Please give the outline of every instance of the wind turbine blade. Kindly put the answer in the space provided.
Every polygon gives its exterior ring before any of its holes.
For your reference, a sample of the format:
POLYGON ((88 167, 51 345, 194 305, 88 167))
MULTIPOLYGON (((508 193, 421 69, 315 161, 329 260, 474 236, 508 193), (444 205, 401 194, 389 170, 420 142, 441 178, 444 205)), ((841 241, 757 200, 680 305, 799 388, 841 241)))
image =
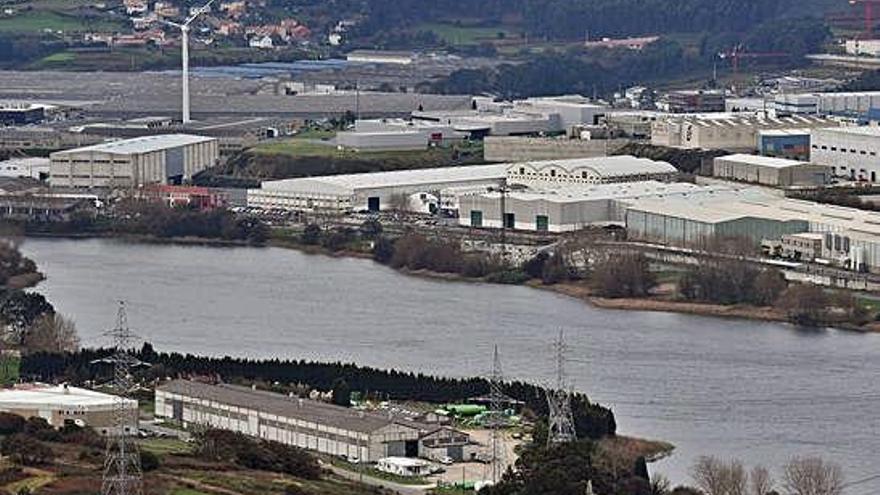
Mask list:
POLYGON ((216 0, 209 0, 208 2, 198 9, 186 19, 183 23, 184 26, 187 26, 197 19, 201 15, 207 11, 214 2, 216 0))

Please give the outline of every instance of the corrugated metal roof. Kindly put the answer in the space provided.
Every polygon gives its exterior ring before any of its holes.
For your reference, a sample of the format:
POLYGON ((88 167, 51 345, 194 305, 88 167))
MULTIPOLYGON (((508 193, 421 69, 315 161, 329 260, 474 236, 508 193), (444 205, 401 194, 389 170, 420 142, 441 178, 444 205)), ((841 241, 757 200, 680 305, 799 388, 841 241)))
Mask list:
POLYGON ((395 187, 425 184, 435 184, 439 185, 473 181, 501 181, 506 175, 506 165, 480 165, 476 166, 448 167, 412 170, 338 175, 262 182, 262 189, 266 191, 288 192, 293 191, 307 191, 331 194, 352 194, 358 189, 368 189, 384 187, 395 187))
MULTIPOLYGON (((67 407, 96 408, 102 408, 113 407, 118 399, 117 396, 80 388, 61 385, 55 386, 38 384, 33 386, 0 390, 0 410, 27 408, 39 409, 44 408, 50 409, 67 407)), ((126 400, 134 405, 134 400, 126 400)))
POLYGON ((175 380, 158 387, 158 390, 195 399, 210 400, 223 404, 257 411, 287 418, 293 418, 362 433, 371 433, 392 424, 398 424, 419 431, 430 429, 426 426, 389 417, 383 414, 356 410, 307 399, 292 398, 279 394, 226 384, 213 385, 183 380, 175 380))
POLYGON ((71 154, 85 152, 98 152, 120 154, 129 154, 146 153, 211 141, 216 141, 216 138, 184 134, 167 134, 163 135, 154 135, 104 143, 78 148, 56 152, 52 156, 71 154))
POLYGON ((765 167, 780 169, 800 166, 811 165, 807 162, 780 158, 746 154, 733 154, 715 158, 716 161, 736 162, 765 167))
POLYGON ((538 171, 550 168, 558 168, 570 173, 582 169, 592 170, 595 174, 601 177, 614 177, 638 175, 673 174, 678 171, 670 163, 625 155, 604 157, 533 161, 527 162, 505 164, 508 169, 514 169, 526 166, 538 171))

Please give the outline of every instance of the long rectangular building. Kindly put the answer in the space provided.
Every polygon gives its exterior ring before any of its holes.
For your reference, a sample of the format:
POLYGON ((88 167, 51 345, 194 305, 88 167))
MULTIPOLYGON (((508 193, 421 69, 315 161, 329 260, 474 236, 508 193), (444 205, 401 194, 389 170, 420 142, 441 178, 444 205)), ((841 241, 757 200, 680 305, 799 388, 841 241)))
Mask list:
POLYGON ((736 238, 747 239, 757 246, 764 240, 779 241, 792 234, 814 233, 823 235, 823 257, 840 266, 862 271, 880 272, 880 213, 858 209, 785 198, 750 189, 722 191, 694 198, 670 197, 655 197, 635 201, 626 208, 626 225, 629 238, 682 247, 706 248, 715 240, 722 238, 736 238))
POLYGON ((178 184, 199 172, 215 165, 220 157, 218 139, 186 134, 166 134, 116 141, 56 152, 50 155, 50 185, 54 187, 73 188, 97 188, 102 189, 133 188, 151 184, 178 184))
POLYGON ((734 154, 715 158, 713 162, 713 176, 715 177, 778 187, 807 186, 821 186, 828 182, 831 176, 831 167, 786 159, 744 154, 734 154))
POLYGON ((592 185, 585 187, 561 187, 550 190, 532 190, 524 192, 509 192, 503 200, 505 214, 501 214, 502 202, 500 193, 494 192, 461 196, 459 225, 477 228, 503 228, 555 233, 575 231, 597 224, 623 224, 628 202, 644 198, 677 196, 690 197, 707 193, 718 188, 706 188, 688 183, 666 183, 655 181, 634 182, 592 185))
POLYGON ((297 211, 326 211, 335 212, 388 210, 408 203, 412 195, 433 194, 449 188, 486 187, 498 186, 505 179, 506 165, 487 165, 483 166, 467 166, 314 177, 263 182, 260 189, 248 189, 248 207, 297 211))
POLYGON ((726 114, 716 114, 674 115, 661 118, 652 123, 652 145, 689 149, 724 149, 732 152, 756 150, 757 144, 758 131, 773 129, 810 129, 835 126, 835 122, 809 115, 796 115, 781 117, 773 117, 750 113, 732 113, 726 114))
POLYGON ((313 400, 296 398, 250 388, 225 384, 214 385, 176 379, 157 388, 155 395, 155 417, 172 420, 186 427, 203 426, 239 432, 249 436, 277 442, 325 454, 357 459, 372 463, 386 457, 410 457, 440 455, 461 459, 465 456, 473 457, 468 448, 471 444, 468 435, 437 425, 429 425, 406 420, 400 420, 388 414, 355 410, 313 400))

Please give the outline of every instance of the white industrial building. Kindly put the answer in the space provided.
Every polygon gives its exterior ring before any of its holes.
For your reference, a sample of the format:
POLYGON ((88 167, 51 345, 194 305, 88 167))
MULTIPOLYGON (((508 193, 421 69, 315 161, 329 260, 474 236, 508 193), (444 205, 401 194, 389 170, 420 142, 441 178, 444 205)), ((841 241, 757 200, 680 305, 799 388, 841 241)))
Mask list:
POLYGON ((91 427, 101 434, 105 435, 113 431, 116 406, 121 399, 131 417, 131 426, 126 429, 126 433, 134 434, 137 430, 138 405, 135 400, 120 398, 116 396, 90 390, 62 385, 27 384, 0 390, 0 411, 15 414, 25 418, 40 417, 53 427, 60 428, 68 424, 91 427))
POLYGON ((387 119, 368 119, 366 120, 357 120, 353 130, 338 133, 335 139, 335 144, 343 148, 359 151, 392 151, 421 150, 425 149, 430 145, 445 145, 461 141, 467 137, 468 133, 456 131, 451 125, 421 120, 387 119))
POLYGON ((606 112, 608 107, 593 103, 589 99, 579 95, 565 95, 552 97, 536 97, 514 101, 513 106, 514 110, 519 112, 536 114, 555 115, 562 129, 566 130, 579 125, 595 125, 606 112))
POLYGON ((268 181, 262 183, 261 188, 248 190, 248 206, 266 209, 281 209, 295 211, 328 211, 337 212, 362 211, 378 211, 400 207, 402 202, 409 204, 407 199, 413 195, 432 195, 447 190, 497 187, 505 179, 507 167, 503 165, 481 165, 342 175, 268 181))
POLYGON ((870 126, 862 127, 845 127, 816 129, 812 130, 810 156, 813 163, 829 166, 833 169, 834 175, 858 181, 877 182, 880 171, 880 127, 870 126))
POLYGON ((629 238, 683 247, 708 247, 715 238, 747 238, 757 246, 763 241, 781 241, 784 237, 801 233, 814 233, 823 235, 822 258, 849 269, 880 273, 880 213, 864 210, 790 199, 771 195, 751 189, 722 191, 688 198, 671 196, 641 199, 629 205, 626 212, 626 227, 629 238))
POLYGON ((866 55, 874 57, 880 55, 880 40, 876 39, 850 39, 845 41, 845 50, 847 54, 854 55, 866 55))
POLYGON ((172 184, 191 179, 193 175, 216 164, 219 158, 219 141, 215 138, 181 134, 169 134, 148 136, 100 144, 52 153, 50 157, 50 184, 54 187, 77 188, 107 188, 138 187, 150 184, 172 184))
POLYGON ((508 182, 533 186, 553 184, 564 185, 576 185, 599 184, 653 180, 665 181, 672 180, 678 173, 675 167, 666 162, 623 155, 604 157, 533 161, 507 164, 506 169, 508 182))
POLYGON ((175 380, 158 387, 155 394, 155 417, 173 421, 187 428, 204 426, 239 432, 249 436, 277 442, 324 454, 358 459, 362 462, 374 463, 389 457, 403 457, 412 458, 422 455, 422 442, 430 437, 433 441, 430 446, 434 450, 441 448, 439 439, 449 438, 444 454, 456 460, 471 459, 476 453, 467 434, 460 432, 451 436, 437 435, 438 431, 450 428, 395 418, 387 413, 356 410, 313 400, 296 398, 250 388, 225 384, 214 385, 182 380, 175 380))
POLYGON ((713 177, 778 187, 809 186, 820 186, 826 184, 832 176, 831 167, 793 160, 745 154, 734 154, 715 158, 713 162, 713 177))
POLYGON ((718 189, 718 187, 706 188, 688 183, 665 183, 654 181, 634 182, 580 186, 564 186, 548 190, 511 191, 502 199, 500 192, 490 192, 459 197, 460 207, 459 224, 466 227, 483 228, 503 228, 543 232, 569 232, 600 224, 624 224, 627 202, 644 198, 677 196, 690 197, 718 189), (502 202, 504 206, 503 219, 501 212, 502 202))
POLYGON ((429 135, 423 132, 403 130, 393 131, 362 132, 358 131, 342 132, 337 133, 335 140, 336 146, 355 151, 411 151, 427 149, 429 142, 429 135))
POLYGON ((597 124, 607 109, 603 106, 593 103, 588 99, 574 94, 565 96, 532 98, 524 100, 498 102, 487 98, 474 98, 476 108, 471 110, 437 111, 417 111, 412 114, 414 120, 426 121, 449 126, 456 131, 479 137, 488 135, 499 136, 526 135, 545 133, 560 133, 565 132, 576 126, 597 124))
POLYGON ((345 55, 348 62, 371 64, 411 65, 416 61, 416 56, 415 52, 403 51, 360 50, 356 50, 345 55))
POLYGON ((37 179, 42 179, 48 177, 50 169, 50 162, 49 158, 33 157, 27 158, 13 158, 4 161, 0 161, 0 177, 23 177, 37 179))
POLYGON ((776 96, 774 106, 777 113, 782 114, 798 114, 841 115, 845 116, 854 115, 863 115, 873 108, 880 108, 880 91, 867 91, 865 92, 808 93, 783 93, 776 96))
POLYGON ((653 122, 651 140, 652 145, 689 149, 723 149, 731 151, 755 151, 757 144, 757 136, 759 131, 771 129, 809 129, 834 126, 834 122, 814 116, 806 115, 795 115, 780 117, 773 117, 762 114, 730 113, 704 114, 668 115, 653 122))
POLYGON ((555 137, 507 136, 489 136, 484 139, 483 148, 484 159, 488 162, 511 162, 558 159, 582 158, 606 156, 618 150, 631 141, 626 139, 570 139, 565 136, 555 137))

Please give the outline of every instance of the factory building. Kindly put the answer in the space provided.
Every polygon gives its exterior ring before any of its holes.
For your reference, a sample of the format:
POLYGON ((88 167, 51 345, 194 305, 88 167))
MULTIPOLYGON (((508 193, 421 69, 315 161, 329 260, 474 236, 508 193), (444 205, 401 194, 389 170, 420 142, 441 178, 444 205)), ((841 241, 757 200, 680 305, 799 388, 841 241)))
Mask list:
POLYGON ((509 110, 499 112, 479 110, 452 110, 450 111, 421 111, 413 112, 412 116, 414 120, 428 122, 450 126, 457 132, 464 133, 473 138, 481 138, 488 135, 503 136, 560 132, 564 130, 555 115, 516 112, 509 110))
POLYGON ((260 189, 248 189, 247 206, 268 209, 281 209, 293 211, 326 211, 339 213, 353 211, 377 211, 398 208, 410 209, 412 196, 425 197, 449 190, 474 188, 483 189, 497 186, 503 182, 508 168, 504 165, 482 165, 357 174, 316 177, 263 182, 260 189))
POLYGON ((507 164, 506 168, 508 182, 531 186, 548 185, 578 185, 599 184, 653 180, 664 181, 672 180, 678 173, 676 168, 668 163, 659 161, 622 155, 618 156, 557 160, 547 160, 507 164))
POLYGON ((576 139, 543 137, 511 136, 488 136, 483 141, 484 159, 488 162, 510 162, 597 157, 605 156, 618 150, 631 141, 624 139, 576 139))
POLYGON ((745 238, 758 245, 765 239, 778 239, 787 234, 809 231, 809 221, 796 214, 773 209, 769 202, 760 203, 761 196, 752 201, 744 201, 740 192, 719 192, 697 198, 649 198, 633 202, 627 209, 625 220, 628 238, 676 246, 704 248, 716 239, 725 238, 745 238))
POLYGON ((765 156, 791 159, 796 160, 808 161, 810 157, 810 150, 811 134, 808 129, 772 129, 759 131, 757 137, 758 141, 757 145, 758 153, 765 156))
POLYGON ((50 185, 54 187, 71 188, 104 188, 139 187, 150 184, 178 184, 199 172, 215 165, 219 157, 218 139, 182 134, 168 134, 142 137, 100 144, 52 153, 50 157, 50 185))
POLYGON ((411 65, 416 61, 416 53, 407 51, 391 51, 369 50, 356 50, 347 54, 346 58, 348 62, 371 64, 411 65))
POLYGON ((783 117, 772 117, 758 114, 718 113, 720 114, 672 115, 653 122, 651 141, 653 145, 689 149, 723 149, 733 152, 756 150, 758 132, 773 129, 810 129, 834 126, 834 122, 814 116, 795 115, 783 117))
POLYGON ((655 197, 633 201, 626 209, 626 226, 629 238, 676 246, 704 248, 717 238, 734 237, 749 239, 756 245, 786 241, 789 250, 810 253, 817 257, 816 235, 791 237, 797 234, 820 234, 822 239, 821 258, 839 266, 854 270, 880 273, 880 213, 858 209, 783 198, 748 189, 736 191, 720 191, 695 197, 655 197))
POLYGON ((131 426, 126 429, 126 433, 136 434, 137 428, 138 406, 136 401, 90 390, 62 385, 27 384, 0 390, 0 411, 15 414, 25 418, 40 417, 57 429, 69 424, 91 427, 104 436, 113 431, 115 410, 118 402, 123 399, 126 411, 131 414, 131 426))
POLYGON ((866 55, 874 57, 880 55, 880 40, 874 39, 850 39, 845 41, 845 50, 847 54, 854 55, 866 55))
POLYGON ((16 126, 34 124, 42 122, 46 117, 45 106, 36 104, 12 102, 0 102, 0 126, 16 126))
POLYGON ((481 138, 488 135, 503 136, 531 135, 545 133, 563 133, 577 126, 597 124, 607 109, 603 106, 591 103, 589 99, 575 95, 534 98, 523 100, 499 102, 485 98, 474 98, 475 109, 444 111, 417 111, 412 114, 414 120, 432 122, 449 126, 458 132, 465 133, 475 138, 481 138))
POLYGON ((723 112, 725 109, 725 95, 723 91, 715 90, 680 90, 673 91, 665 95, 663 104, 666 108, 661 109, 673 113, 692 113, 715 112, 723 112))
POLYGON ((361 411, 307 399, 300 399, 228 384, 212 385, 176 379, 157 388, 155 396, 155 417, 175 421, 187 428, 205 426, 239 432, 249 436, 282 443, 324 454, 358 459, 363 462, 374 463, 389 457, 416 457, 420 455, 422 439, 431 439, 430 448, 438 453, 441 445, 448 446, 443 454, 459 460, 473 457, 476 453, 467 434, 460 432, 450 435, 436 433, 444 427, 395 418, 385 413, 361 411), (464 445, 457 442, 464 437, 464 445))
POLYGON ((880 171, 880 160, 877 155, 880 151, 880 127, 847 127, 816 129, 812 130, 811 143, 811 161, 817 164, 825 165, 832 168, 835 176, 843 177, 857 181, 877 182, 880 171))
POLYGON ((876 91, 862 92, 814 93, 784 93, 776 96, 774 104, 777 114, 811 114, 849 116, 865 116, 872 108, 880 108, 880 92, 876 91))
POLYGON ((338 132, 334 141, 339 147, 355 151, 409 151, 424 150, 428 147, 430 136, 424 132, 400 130, 400 131, 362 132, 357 131, 351 132, 338 132))
POLYGON ((578 95, 567 95, 552 97, 535 97, 513 102, 513 108, 516 112, 551 115, 555 115, 563 131, 579 125, 594 125, 599 123, 600 118, 604 116, 608 108, 591 102, 588 98, 578 95))
POLYGON ((830 181, 832 174, 830 167, 786 159, 743 154, 736 154, 715 158, 713 162, 713 177, 778 187, 808 186, 814 187, 823 185, 830 181))
POLYGON ((650 138, 652 133, 652 127, 654 122, 660 118, 664 117, 666 113, 644 110, 627 110, 625 111, 613 110, 606 113, 603 119, 603 123, 611 130, 623 133, 624 136, 635 138, 650 138))
POLYGON ((461 196, 459 225, 476 228, 503 228, 553 233, 576 231, 596 224, 623 224, 627 202, 644 198, 659 196, 675 196, 690 197, 714 190, 687 183, 663 183, 655 181, 603 184, 577 187, 565 186, 547 190, 514 191, 506 194, 504 200, 504 215, 501 214, 502 200, 500 192, 492 192, 461 196))

